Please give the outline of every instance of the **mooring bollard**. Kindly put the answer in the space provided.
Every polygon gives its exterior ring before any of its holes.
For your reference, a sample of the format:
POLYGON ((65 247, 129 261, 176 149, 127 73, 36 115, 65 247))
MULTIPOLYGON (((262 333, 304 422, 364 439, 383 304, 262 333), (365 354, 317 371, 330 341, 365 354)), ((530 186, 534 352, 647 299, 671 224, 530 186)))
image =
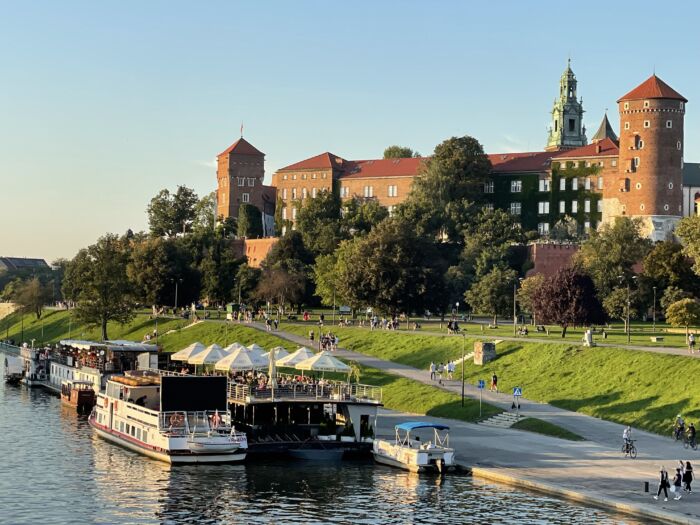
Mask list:
POLYGON ((646 481, 644 483, 644 492, 647 493, 649 492, 649 483, 650 482, 646 481))

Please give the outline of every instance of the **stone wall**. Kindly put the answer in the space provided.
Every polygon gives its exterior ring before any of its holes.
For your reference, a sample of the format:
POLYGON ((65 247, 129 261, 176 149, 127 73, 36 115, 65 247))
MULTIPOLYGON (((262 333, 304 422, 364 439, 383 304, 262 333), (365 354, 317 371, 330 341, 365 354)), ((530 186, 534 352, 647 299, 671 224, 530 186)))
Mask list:
POLYGON ((569 265, 573 256, 580 248, 576 245, 551 243, 533 243, 528 246, 528 258, 533 266, 526 274, 527 278, 536 274, 541 274, 547 277, 554 275, 559 269, 569 265))

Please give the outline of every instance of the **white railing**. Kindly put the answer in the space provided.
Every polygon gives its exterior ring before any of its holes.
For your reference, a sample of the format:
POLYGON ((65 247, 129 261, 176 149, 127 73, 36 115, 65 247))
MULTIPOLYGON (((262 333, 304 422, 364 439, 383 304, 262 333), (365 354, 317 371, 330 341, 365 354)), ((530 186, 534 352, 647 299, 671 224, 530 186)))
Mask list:
POLYGON ((21 349, 17 346, 12 345, 8 344, 10 343, 0 342, 0 351, 1 351, 7 354, 19 357, 21 353, 21 349))
POLYGON ((242 402, 290 399, 311 400, 346 401, 361 401, 377 403, 382 403, 382 388, 367 385, 340 383, 328 384, 306 383, 296 383, 276 386, 271 389, 268 385, 263 388, 257 386, 229 383, 229 400, 242 402))

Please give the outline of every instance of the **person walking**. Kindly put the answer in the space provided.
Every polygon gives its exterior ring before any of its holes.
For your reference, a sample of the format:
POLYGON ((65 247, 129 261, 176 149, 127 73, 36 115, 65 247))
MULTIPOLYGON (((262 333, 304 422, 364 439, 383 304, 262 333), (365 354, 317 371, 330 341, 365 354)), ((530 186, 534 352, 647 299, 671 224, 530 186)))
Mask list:
POLYGON ((490 390, 490 391, 494 391, 498 393, 498 383, 497 385, 498 379, 496 373, 494 372, 491 379, 490 390))
POLYGON ((631 441, 632 431, 631 426, 627 425, 623 431, 623 439, 625 447, 625 454, 628 455, 629 453, 631 441))
POLYGON ((435 380, 436 372, 436 367, 435 363, 431 361, 429 368, 430 372, 430 379, 434 381, 435 380))
POLYGON ((451 380, 453 380, 453 376, 455 369, 455 365, 454 361, 449 361, 447 365, 448 377, 451 380))
POLYGON ((678 467, 674 476, 672 491, 676 494, 675 500, 680 500, 682 496, 682 476, 683 478, 682 469, 678 467))
POLYGON ((692 354, 694 353, 695 345, 695 335, 691 332, 688 337, 688 345, 690 353, 692 354))
POLYGON ((692 493, 691 484, 694 478, 693 469, 690 462, 686 461, 685 467, 683 475, 684 490, 689 493, 692 493))
POLYGON ((665 469, 662 465, 660 468, 659 488, 658 486, 657 494, 652 498, 657 501, 663 489, 664 495, 664 501, 668 501, 668 489, 670 485, 667 471, 665 469))

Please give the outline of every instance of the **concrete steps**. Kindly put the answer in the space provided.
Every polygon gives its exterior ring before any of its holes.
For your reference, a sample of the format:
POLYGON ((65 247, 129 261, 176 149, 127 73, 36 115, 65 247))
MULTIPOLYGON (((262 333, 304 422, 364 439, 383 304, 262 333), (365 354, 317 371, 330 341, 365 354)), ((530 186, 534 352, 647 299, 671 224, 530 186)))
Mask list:
POLYGON ((509 428, 519 420, 518 416, 515 414, 507 412, 503 412, 483 421, 478 423, 479 425, 486 426, 502 428, 509 428))

